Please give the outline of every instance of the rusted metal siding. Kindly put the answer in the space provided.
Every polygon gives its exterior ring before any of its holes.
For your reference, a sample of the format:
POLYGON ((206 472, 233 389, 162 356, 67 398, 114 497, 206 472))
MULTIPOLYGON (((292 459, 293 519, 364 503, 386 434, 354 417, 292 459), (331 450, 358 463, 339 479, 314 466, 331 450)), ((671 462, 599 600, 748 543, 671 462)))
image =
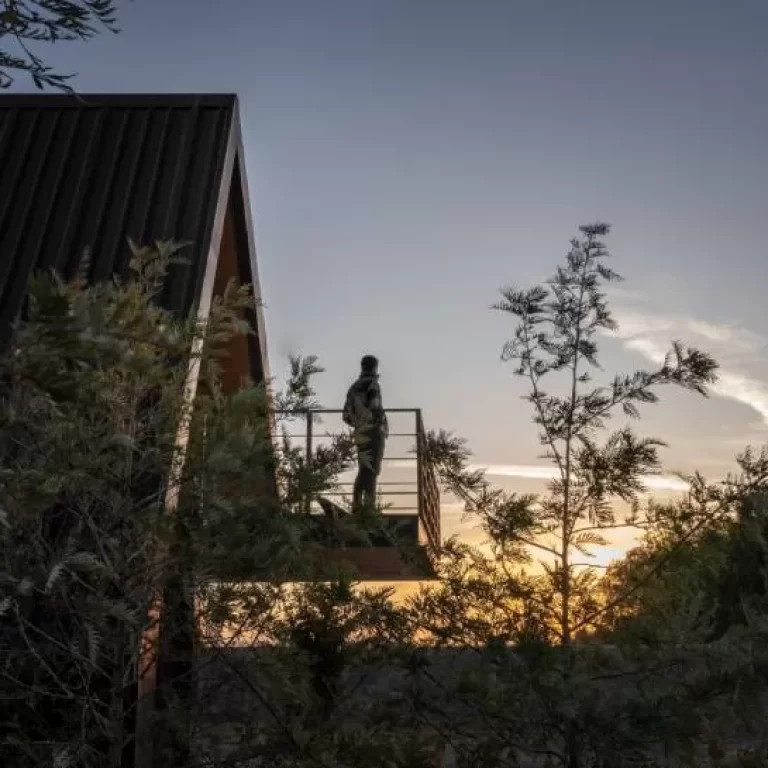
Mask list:
POLYGON ((96 95, 74 96, 0 95, 0 339, 5 338, 22 305, 29 276, 36 270, 53 267, 64 276, 71 275, 86 247, 91 250, 91 279, 96 282, 125 272, 129 259, 128 238, 143 244, 167 238, 192 243, 182 253, 191 264, 172 267, 161 301, 165 307, 183 314, 195 309, 200 292, 222 178, 222 172, 237 105, 235 96, 96 95))

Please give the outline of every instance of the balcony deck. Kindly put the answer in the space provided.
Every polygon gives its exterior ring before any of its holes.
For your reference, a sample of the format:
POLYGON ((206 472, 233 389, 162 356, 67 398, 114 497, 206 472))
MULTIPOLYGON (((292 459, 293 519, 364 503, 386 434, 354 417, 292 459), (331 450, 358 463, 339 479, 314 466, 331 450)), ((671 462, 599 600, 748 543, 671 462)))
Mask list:
MULTIPOLYGON (((428 460, 426 436, 420 409, 387 409, 391 435, 387 441, 381 473, 377 486, 377 506, 381 511, 380 525, 372 533, 367 526, 365 533, 355 537, 354 528, 356 515, 348 512, 356 466, 341 474, 335 486, 317 497, 306 497, 304 511, 311 515, 313 539, 327 548, 329 560, 341 560, 353 569, 360 580, 369 581, 424 580, 436 578, 433 563, 440 550, 440 496, 435 474, 428 460), (328 514, 333 504, 347 511, 342 517, 341 525, 328 514)), ((342 422, 340 409, 310 409, 291 413, 285 431, 293 447, 300 447, 304 456, 315 457, 317 449, 349 430, 342 422)))

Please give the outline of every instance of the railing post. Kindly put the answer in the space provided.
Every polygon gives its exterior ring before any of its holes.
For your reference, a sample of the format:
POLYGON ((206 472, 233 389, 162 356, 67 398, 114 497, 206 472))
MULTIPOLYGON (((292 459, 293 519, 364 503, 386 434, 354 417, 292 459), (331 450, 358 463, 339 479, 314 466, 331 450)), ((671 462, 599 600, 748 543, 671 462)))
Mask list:
POLYGON ((417 504, 419 520, 421 525, 425 526, 425 506, 423 476, 424 469, 423 465, 424 459, 424 441, 422 415, 421 409, 416 409, 416 441, 417 463, 417 504))
MULTIPOLYGON (((306 430, 306 449, 305 457, 307 473, 307 478, 309 481, 309 473, 311 469, 313 453, 313 413, 311 409, 307 409, 306 414, 307 427, 306 430)), ((305 495, 305 510, 308 515, 311 510, 311 495, 308 488, 305 495)))

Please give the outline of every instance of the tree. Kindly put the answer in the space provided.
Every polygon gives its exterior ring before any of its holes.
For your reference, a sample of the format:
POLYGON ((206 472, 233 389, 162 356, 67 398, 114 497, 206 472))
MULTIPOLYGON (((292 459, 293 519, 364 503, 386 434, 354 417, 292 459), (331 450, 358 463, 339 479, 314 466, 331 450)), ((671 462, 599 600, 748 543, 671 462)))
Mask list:
POLYGON ((264 627, 260 638, 238 649, 214 648, 207 669, 198 742, 206 764, 224 766, 240 761, 255 766, 353 768, 358 765, 432 768, 424 756, 434 751, 421 724, 415 721, 408 707, 404 676, 409 629, 391 601, 391 589, 354 589, 349 579, 339 578, 333 581, 298 586, 282 593, 275 619, 264 627), (226 738, 235 730, 237 738, 226 738))
POLYGON ((609 232, 608 224, 581 226, 582 239, 574 239, 565 264, 546 284, 524 291, 503 289, 501 301, 493 307, 518 320, 513 339, 505 345, 502 360, 515 363, 515 375, 524 379, 530 390, 522 398, 531 404, 546 459, 554 463, 557 473, 546 496, 508 494, 489 488, 483 473, 466 471, 469 452, 463 441, 443 432, 430 435, 430 454, 446 489, 465 502, 468 510, 479 517, 500 560, 519 562, 531 547, 548 557, 538 599, 559 642, 567 647, 577 631, 590 627, 592 607, 585 605, 594 591, 596 574, 573 558, 576 552, 588 561, 592 547, 607 544, 602 532, 619 527, 638 525, 644 476, 660 470, 658 450, 665 443, 655 438, 638 438, 628 424, 613 432, 600 445, 598 436, 616 410, 633 419, 639 416, 638 405, 658 402, 657 388, 671 384, 703 395, 715 378, 716 364, 708 355, 675 342, 663 365, 656 370, 615 376, 609 385, 592 386, 592 370, 599 369, 597 335, 617 328, 601 290, 604 283, 619 280, 619 275, 604 264, 609 255, 601 238, 609 232), (625 519, 619 522, 613 509, 617 501, 629 507, 625 519), (555 388, 558 374, 563 380, 560 394, 550 394, 542 388, 548 383, 555 388))
POLYGON ((690 724, 695 727, 696 741, 706 746, 715 765, 741 765, 764 764, 768 734, 766 726, 765 686, 768 675, 768 604, 766 596, 766 488, 768 484, 768 449, 757 452, 747 449, 736 459, 740 470, 719 483, 707 483, 701 475, 690 476, 691 492, 677 503, 655 506, 656 523, 639 546, 609 568, 601 586, 606 604, 598 634, 601 641, 620 645, 626 654, 641 659, 647 670, 646 682, 657 687, 673 687, 690 724), (744 758, 733 757, 735 743, 744 758))
MULTIPOLYGON (((558 635, 566 647, 572 640, 574 632, 590 624, 587 615, 573 621, 574 600, 590 576, 576 573, 574 552, 590 557, 590 547, 607 544, 602 532, 618 525, 632 524, 636 519, 643 476, 660 470, 658 448, 664 445, 658 438, 638 438, 629 426, 613 431, 600 446, 596 436, 616 410, 631 418, 639 417, 638 405, 658 402, 657 388, 670 384, 704 395, 715 379, 716 363, 706 353, 674 343, 662 366, 655 370, 615 376, 610 385, 592 386, 592 370, 599 369, 597 333, 617 329, 601 287, 621 277, 604 263, 610 255, 601 238, 608 234, 610 226, 600 223, 580 227, 581 239, 574 239, 565 263, 545 285, 522 291, 506 288, 495 308, 517 319, 514 337, 505 347, 501 359, 515 363, 515 375, 526 380, 530 391, 523 398, 532 405, 545 457, 556 466, 558 477, 550 483, 549 493, 534 510, 532 499, 527 500, 530 511, 529 537, 555 537, 555 543, 534 545, 554 559, 554 565, 547 567, 548 584, 557 607, 558 635), (550 394, 542 388, 558 373, 565 379, 564 394, 550 394), (620 500, 630 506, 630 517, 618 524, 612 503, 620 500)), ((516 516, 509 517, 503 508, 485 521, 498 535, 519 541, 516 516)))
MULTIPOLYGON (((179 258, 177 245, 161 244, 154 248, 134 248, 131 279, 86 285, 87 260, 74 281, 42 274, 31 281, 27 313, 0 362, 0 621, 3 758, 7 766, 38 765, 56 744, 60 760, 79 766, 124 765, 138 741, 136 688, 162 651, 167 664, 158 690, 167 705, 158 713, 159 750, 189 744, 189 701, 173 701, 178 688, 171 667, 180 661, 184 681, 197 675, 196 639, 189 625, 211 626, 246 605, 246 630, 268 620, 286 579, 311 572, 319 553, 308 538, 306 521, 269 492, 269 479, 283 459, 272 450, 269 394, 263 385, 251 385, 229 395, 222 390, 220 371, 229 338, 249 331, 243 312, 253 302, 247 287, 231 287, 215 301, 206 322, 172 316, 155 304, 169 264, 179 258), (253 580, 245 596, 210 584, 223 577, 253 580), (190 397, 193 371, 200 371, 194 399, 190 397)), ((287 390, 300 407, 311 394, 304 380, 317 369, 300 361, 287 390)), ((304 475, 303 481, 318 489, 331 480, 327 479, 304 475)))
MULTIPOLYGON (((443 432, 429 434, 427 456, 443 482, 481 520, 491 540, 489 551, 449 542, 438 568, 443 580, 399 608, 388 590, 356 590, 351 579, 314 544, 304 499, 332 488, 354 451, 347 435, 303 458, 287 441, 290 419, 314 403, 313 377, 322 371, 313 357, 293 360, 287 389, 271 394, 261 385, 224 393, 220 374, 231 335, 248 332, 242 312, 251 300, 248 290, 230 287, 215 303, 207 323, 170 316, 154 303, 174 246, 134 250, 133 279, 93 286, 43 275, 32 282, 28 312, 0 366, 0 630, 6 652, 0 666, 2 740, 14 750, 4 763, 21 767, 47 760, 51 741, 59 741, 59 761, 79 766, 125 764, 123 758, 141 738, 133 690, 161 650, 156 764, 231 766, 422 768, 432 764, 436 742, 450 743, 465 765, 519 766, 526 758, 563 766, 653 765, 654 750, 694 746, 732 696, 768 656, 760 647, 753 602, 743 612, 752 640, 720 639, 702 651, 690 643, 648 649, 610 634, 621 607, 642 605, 643 589, 672 559, 656 558, 602 601, 597 576, 581 573, 570 552, 589 545, 580 535, 616 526, 611 501, 629 500, 631 513, 669 553, 705 540, 704 531, 724 527, 739 494, 764 486, 768 463, 753 455, 742 463, 742 479, 719 487, 693 475, 690 499, 673 508, 650 504, 641 520, 638 500, 643 473, 657 468, 656 441, 642 441, 625 427, 598 445, 598 433, 611 409, 655 401, 654 387, 669 383, 701 391, 713 375, 714 363, 699 352, 675 346, 665 366, 589 389, 585 366, 596 359, 594 330, 608 324, 599 295, 598 244, 590 227, 538 301, 516 303, 518 367, 533 385, 532 401, 548 452, 556 466, 569 454, 570 480, 561 475, 543 499, 491 489, 483 473, 470 470, 467 444, 443 432), (542 576, 522 570, 536 547, 554 559, 542 576), (567 378, 565 396, 543 395, 540 379, 567 378), (584 643, 577 632, 602 630, 601 643, 584 643), (200 370, 195 398, 190 398, 189 372, 200 370), (280 495, 269 493, 270 477, 278 478, 280 495), (275 445, 270 436, 285 425, 283 441, 275 445), (570 550, 557 549, 565 526, 570 550)), ((377 522, 364 516, 347 524, 363 531, 377 522)))
POLYGON ((29 74, 37 88, 51 87, 59 89, 70 90, 67 81, 73 76, 59 74, 53 71, 33 49, 37 44, 90 39, 101 29, 117 32, 115 0, 3 0, 0 4, 0 37, 4 42, 4 47, 0 49, 0 88, 8 88, 14 81, 14 72, 29 74))
POLYGON ((768 448, 756 453, 749 447, 735 459, 740 472, 729 474, 721 483, 709 483, 698 473, 687 477, 691 491, 676 503, 649 505, 653 524, 647 531, 641 544, 608 568, 601 585, 606 606, 600 620, 600 630, 613 636, 652 644, 667 641, 685 634, 700 641, 718 639, 735 626, 746 624, 749 604, 765 595, 765 574, 766 490, 768 486, 768 448))
MULTIPOLYGON (((581 227, 564 263, 546 284, 524 291, 505 289, 495 309, 513 317, 517 323, 512 340, 505 345, 501 359, 515 364, 514 374, 524 380, 545 455, 557 471, 546 496, 521 495, 490 488, 482 472, 468 471, 469 452, 463 441, 441 432, 430 435, 430 453, 443 483, 480 520, 489 538, 486 554, 450 552, 442 571, 448 578, 435 589, 423 591, 411 604, 412 617, 420 617, 429 634, 438 644, 471 637, 483 670, 490 663, 487 654, 503 650, 503 661, 495 661, 495 685, 489 685, 483 672, 470 698, 487 746, 495 744, 495 760, 514 764, 514 754, 544 754, 570 768, 603 759, 613 766, 647 752, 652 729, 659 740, 671 722, 681 727, 686 713, 669 705, 668 690, 659 685, 652 694, 630 695, 632 682, 645 669, 620 653, 580 642, 610 607, 600 602, 598 571, 588 566, 593 547, 606 544, 605 532, 625 525, 661 529, 666 520, 652 504, 642 517, 640 505, 644 475, 659 471, 661 440, 638 437, 628 424, 600 437, 614 414, 638 418, 640 405, 656 403, 660 386, 672 385, 704 395, 715 378, 716 364, 706 353, 674 343, 663 364, 656 370, 642 370, 595 384, 599 335, 616 329, 602 286, 621 278, 605 264, 609 255, 603 240, 610 228, 600 223, 581 227), (543 555, 541 577, 522 570, 534 550, 543 555), (488 735, 489 721, 497 734, 506 733, 506 740, 488 735), (617 517, 617 503, 628 508, 624 519, 617 517), (629 720, 617 719, 617 710, 630 714, 629 720), (607 680, 623 681, 620 687, 607 680)), ((694 529, 698 517, 679 536, 694 529)), ((479 744, 464 745, 471 753, 479 744)))
MULTIPOLYGON (((389 700, 363 707, 351 671, 397 657, 409 631, 384 590, 355 591, 348 575, 315 542, 304 499, 331 489, 355 451, 347 434, 315 449, 311 460, 271 437, 314 403, 313 377, 322 371, 315 358, 295 358, 283 392, 251 384, 233 393, 222 390, 222 373, 231 336, 250 332, 243 315, 252 300, 248 289, 229 286, 204 323, 174 316, 156 306, 169 264, 184 253, 171 243, 134 249, 130 279, 87 285, 87 259, 72 282, 44 274, 32 279, 27 312, 0 363, 0 646, 0 715, 3 764, 20 768, 51 760, 80 768, 131 765, 145 738, 135 689, 156 670, 153 764, 186 765, 204 757, 209 765, 227 765, 238 754, 259 765, 312 766, 390 765, 395 754, 415 767, 424 751, 423 736, 389 700), (228 704, 239 681, 250 696, 248 709, 230 713, 223 726, 212 709, 222 669, 235 675, 226 685, 228 704), (246 647, 245 662, 232 649, 233 644, 246 647), (272 478, 278 479, 280 494, 272 494, 272 478), (236 745, 225 734, 238 732, 236 745)), ((356 521, 358 541, 371 520, 356 521)))

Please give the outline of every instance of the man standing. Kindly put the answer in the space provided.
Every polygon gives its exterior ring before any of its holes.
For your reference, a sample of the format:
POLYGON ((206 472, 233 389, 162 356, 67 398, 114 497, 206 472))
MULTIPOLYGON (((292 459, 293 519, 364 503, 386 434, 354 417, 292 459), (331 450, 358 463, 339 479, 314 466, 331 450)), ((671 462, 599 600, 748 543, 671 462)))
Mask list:
POLYGON ((362 358, 360 375, 348 390, 343 413, 343 419, 346 424, 352 427, 358 454, 358 474, 354 484, 353 497, 353 508, 359 511, 363 506, 372 507, 375 503, 377 477, 380 474, 386 439, 389 433, 386 415, 383 408, 378 371, 378 359, 371 355, 367 355, 362 358))

